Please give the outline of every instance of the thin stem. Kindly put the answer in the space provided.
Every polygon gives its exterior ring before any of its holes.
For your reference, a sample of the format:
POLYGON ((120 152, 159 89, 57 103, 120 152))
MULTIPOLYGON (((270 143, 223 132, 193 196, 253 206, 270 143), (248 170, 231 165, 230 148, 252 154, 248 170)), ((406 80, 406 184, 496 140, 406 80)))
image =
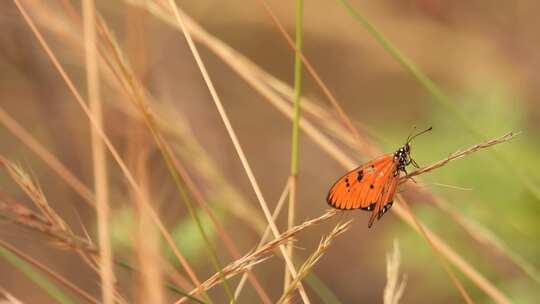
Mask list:
MULTIPOLYGON (((177 21, 180 26, 188 44, 202 75, 225 126, 244 168, 257 197, 262 209, 275 237, 279 237, 279 232, 272 218, 267 204, 264 198, 241 146, 234 130, 226 113, 222 103, 209 76, 205 66, 187 28, 177 7, 173 0, 168 0, 172 8, 177 21)), ((291 260, 286 251, 284 245, 279 246, 287 266, 293 277, 296 277, 297 273, 291 260)), ((306 292, 301 284, 299 288, 302 299, 306 303, 310 303, 306 292)))
POLYGON ((450 162, 458 159, 475 152, 479 150, 483 149, 502 143, 506 142, 516 137, 521 132, 508 132, 502 136, 487 141, 470 147, 466 149, 454 152, 450 156, 431 165, 421 168, 410 173, 400 178, 401 182, 402 181, 406 180, 418 175, 432 171, 445 165, 450 162))
MULTIPOLYGON (((286 231, 279 235, 273 240, 265 244, 252 252, 224 267, 224 271, 227 275, 227 277, 231 277, 243 272, 250 266, 264 261, 270 253, 274 251, 278 247, 282 247, 283 243, 287 241, 302 231, 306 229, 329 219, 342 211, 334 209, 328 209, 325 213, 318 217, 304 222, 286 231)), ((214 274, 200 286, 196 289, 190 292, 190 295, 198 294, 202 290, 207 290, 219 282, 220 278, 218 274, 214 274)), ((187 299, 183 298, 176 302, 176 304, 182 303, 187 299)), ((294 275, 293 280, 298 276, 294 275)), ((298 280, 298 284, 300 284, 300 280, 298 280)))
POLYGON ((22 272, 35 283, 40 287, 48 294, 57 301, 64 304, 76 303, 59 289, 58 289, 56 285, 51 282, 45 277, 37 271, 30 265, 6 247, 3 241, 0 247, 0 256, 13 265, 22 272))
MULTIPOLYGON (((99 268, 102 285, 102 300, 104 304, 114 304, 114 284, 115 278, 113 264, 113 256, 110 241, 109 224, 110 212, 108 198, 108 194, 106 156, 103 143, 101 139, 94 128, 90 124, 92 147, 93 164, 94 174, 94 184, 96 196, 97 222, 100 254, 99 263, 99 268)), ((93 0, 83 0, 83 7, 84 31, 85 53, 88 93, 88 97, 91 111, 95 118, 98 125, 103 128, 102 108, 100 97, 99 74, 97 59, 95 18, 95 6, 93 0)))
MULTIPOLYGON (((276 220, 285 202, 290 190, 290 178, 286 184, 284 188, 272 215, 272 220, 276 220)), ((270 235, 271 231, 270 227, 268 225, 263 233, 261 238, 256 248, 257 250, 264 245, 270 235)), ((235 297, 237 298, 242 290, 244 285, 247 278, 247 272, 243 274, 241 279, 235 291, 235 297)), ((247 268, 247 271, 251 270, 252 266, 247 268)))
POLYGON ((0 245, 10 251, 21 259, 25 261, 29 264, 38 269, 42 272, 49 276, 53 279, 80 296, 82 298, 91 303, 97 304, 99 301, 91 295, 74 284, 69 280, 65 278, 59 274, 50 269, 42 263, 21 251, 12 245, 0 239, 0 245))
POLYGON ((298 173, 299 143, 300 130, 299 129, 301 113, 302 81, 303 76, 302 59, 300 55, 303 48, 303 0, 296 0, 296 33, 295 37, 296 41, 296 47, 294 67, 294 112, 292 134, 291 157, 291 176, 296 176, 298 173))
POLYGON ((340 118, 351 133, 355 139, 355 143, 360 150, 367 151, 370 155, 374 154, 374 148, 369 144, 369 140, 360 134, 345 111, 341 106, 334 95, 326 85, 317 72, 312 64, 305 56, 305 55, 297 50, 294 42, 268 4, 266 0, 258 0, 261 4, 266 12, 267 13, 278 30, 282 35, 288 44, 290 48, 294 50, 300 57, 307 71, 313 78, 324 94, 328 99, 337 112, 340 118))
MULTIPOLYGON (((22 17, 28 25, 45 52, 73 95, 75 99, 102 139, 130 185, 135 191, 139 197, 143 197, 142 191, 116 149, 105 133, 105 132, 97 122, 91 112, 82 96, 51 49, 19 0, 13 0, 22 17)), ((145 208, 154 222, 158 227, 163 236, 190 277, 195 284, 200 284, 195 274, 175 244, 172 237, 163 224, 154 209, 149 204, 145 204, 145 208)))
POLYGON ((83 201, 89 205, 95 207, 95 196, 93 192, 51 152, 34 138, 32 134, 25 129, 2 108, 0 106, 0 123, 16 137, 22 142, 32 151, 63 180, 65 181, 67 185, 83 198, 83 201))
MULTIPOLYGON (((151 133, 166 164, 167 169, 173 178, 176 187, 191 217, 194 221, 202 237, 214 268, 219 272, 222 268, 215 249, 210 241, 194 208, 188 189, 192 189, 189 178, 183 171, 169 146, 162 136, 155 119, 153 115, 149 110, 146 101, 149 97, 140 83, 134 75, 128 64, 124 62, 122 54, 113 38, 108 32, 106 25, 102 22, 100 23, 106 44, 110 49, 117 63, 121 73, 126 81, 127 92, 137 109, 141 112, 144 122, 151 133)), ((250 280, 253 284, 262 301, 269 302, 268 297, 262 288, 254 277, 250 275, 250 280)), ((214 221, 214 218, 208 208, 201 204, 204 209, 214 221)), ((225 290, 229 289, 228 283, 225 279, 223 283, 225 290)), ((197 193, 192 191, 195 199, 202 203, 197 198, 197 193)), ((217 230, 220 231, 220 236, 223 236, 219 225, 217 230)))
MULTIPOLYGON (((291 186, 289 196, 288 221, 287 229, 294 227, 297 192, 298 169, 299 151, 300 122, 301 112, 302 80, 302 59, 300 55, 302 51, 303 43, 303 0, 296 0, 295 37, 295 44, 297 52, 295 53, 294 72, 294 112, 292 133, 291 154, 291 165, 290 172, 291 186)), ((291 279, 289 272, 285 271, 284 284, 284 290, 288 290, 291 279)), ((287 251, 289 256, 293 259, 293 250, 294 246, 289 242, 287 245, 287 251)))

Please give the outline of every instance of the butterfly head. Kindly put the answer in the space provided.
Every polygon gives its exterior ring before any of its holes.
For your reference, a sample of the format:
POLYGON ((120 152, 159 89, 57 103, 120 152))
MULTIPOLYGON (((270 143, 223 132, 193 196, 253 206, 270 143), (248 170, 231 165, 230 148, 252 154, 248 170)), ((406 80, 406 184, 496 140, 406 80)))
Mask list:
POLYGON ((412 159, 410 154, 411 152, 410 144, 406 142, 406 144, 399 148, 394 154, 394 159, 398 164, 397 169, 398 167, 398 171, 402 171, 406 172, 405 167, 411 164, 412 164, 416 167, 418 167, 417 163, 412 159))
POLYGON ((411 157, 411 148, 410 144, 413 139, 418 136, 432 130, 432 127, 431 127, 415 134, 411 134, 407 139, 406 143, 401 147, 394 153, 394 158, 397 163, 398 161, 398 171, 406 172, 405 167, 411 164, 417 168, 419 168, 418 164, 411 157))

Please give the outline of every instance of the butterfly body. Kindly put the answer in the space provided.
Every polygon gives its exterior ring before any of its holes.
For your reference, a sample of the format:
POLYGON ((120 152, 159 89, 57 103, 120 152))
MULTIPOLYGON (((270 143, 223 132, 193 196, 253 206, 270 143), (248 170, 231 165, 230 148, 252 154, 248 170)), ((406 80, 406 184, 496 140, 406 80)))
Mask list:
POLYGON ((395 195, 401 172, 407 174, 406 167, 411 164, 418 168, 417 164, 410 156, 411 149, 409 143, 414 137, 430 130, 431 128, 426 130, 408 138, 406 143, 394 153, 385 155, 373 160, 350 171, 340 178, 331 188, 327 196, 327 201, 329 205, 335 208, 344 210, 361 209, 372 212, 367 227, 371 227, 375 219, 379 219, 392 207, 394 195, 395 195))

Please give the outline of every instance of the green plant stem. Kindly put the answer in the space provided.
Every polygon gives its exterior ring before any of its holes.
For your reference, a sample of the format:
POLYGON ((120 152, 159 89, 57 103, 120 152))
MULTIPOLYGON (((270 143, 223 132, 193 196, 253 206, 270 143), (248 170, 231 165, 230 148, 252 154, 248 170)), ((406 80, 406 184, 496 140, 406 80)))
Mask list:
POLYGON ((295 43, 297 52, 295 53, 294 72, 294 113, 292 133, 291 158, 291 176, 296 176, 298 173, 299 141, 300 129, 301 104, 303 69, 301 54, 303 47, 303 0, 296 0, 296 22, 295 29, 296 27, 295 43))
MULTIPOLYGON (((363 16, 345 0, 337 0, 354 19, 359 22, 386 51, 405 69, 412 74, 417 81, 430 93, 435 101, 442 105, 458 119, 459 123, 473 135, 476 139, 485 140, 481 132, 474 126, 470 123, 468 118, 455 106, 451 99, 411 60, 401 52, 381 33, 363 16)), ((498 162, 504 164, 507 169, 519 178, 526 188, 536 199, 540 201, 540 188, 527 177, 528 174, 511 163, 511 161, 502 155, 493 152, 492 155, 498 162)))
POLYGON ((31 266, 5 247, 0 245, 0 256, 4 258, 8 262, 22 272, 35 283, 39 286, 53 298, 57 301, 61 303, 75 303, 65 294, 53 283, 44 276, 37 271, 31 266))
MULTIPOLYGON (((291 187, 289 195, 288 222, 288 229, 294 226, 295 214, 298 167, 299 151, 300 123, 301 111, 301 105, 303 69, 301 54, 303 45, 303 0, 296 0, 295 17, 295 46, 296 48, 294 66, 294 112, 292 132, 291 155, 291 166, 290 171, 291 187)), ((284 286, 284 290, 288 290, 291 280, 291 275, 285 268, 284 286)), ((287 245, 287 252, 292 260, 293 254, 293 245, 289 242, 287 245)))

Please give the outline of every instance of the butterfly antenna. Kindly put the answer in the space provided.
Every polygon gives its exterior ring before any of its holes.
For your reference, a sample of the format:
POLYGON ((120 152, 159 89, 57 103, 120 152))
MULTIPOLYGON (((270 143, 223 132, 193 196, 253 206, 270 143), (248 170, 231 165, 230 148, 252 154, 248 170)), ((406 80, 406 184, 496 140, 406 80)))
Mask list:
POLYGON ((409 143, 412 135, 413 135, 415 130, 416 130, 416 128, 418 127, 414 126, 413 127, 409 134, 407 138, 406 143, 409 143))
POLYGON ((411 142, 414 138, 427 132, 432 130, 433 128, 434 127, 430 127, 426 129, 413 135, 408 137, 406 142, 407 144, 411 142))

